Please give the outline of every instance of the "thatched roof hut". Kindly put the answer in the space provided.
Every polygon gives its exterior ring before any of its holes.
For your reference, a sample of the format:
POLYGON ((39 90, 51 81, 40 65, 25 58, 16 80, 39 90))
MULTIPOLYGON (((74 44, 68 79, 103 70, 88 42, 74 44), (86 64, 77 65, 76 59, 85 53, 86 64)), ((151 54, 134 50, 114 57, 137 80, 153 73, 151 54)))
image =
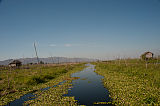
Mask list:
POLYGON ((141 55, 141 59, 146 59, 144 60, 148 59, 152 59, 154 54, 153 53, 148 51, 149 52, 146 52, 141 55))
POLYGON ((9 66, 14 67, 18 67, 22 65, 22 62, 18 60, 16 60, 12 61, 10 64, 9 62, 9 66))

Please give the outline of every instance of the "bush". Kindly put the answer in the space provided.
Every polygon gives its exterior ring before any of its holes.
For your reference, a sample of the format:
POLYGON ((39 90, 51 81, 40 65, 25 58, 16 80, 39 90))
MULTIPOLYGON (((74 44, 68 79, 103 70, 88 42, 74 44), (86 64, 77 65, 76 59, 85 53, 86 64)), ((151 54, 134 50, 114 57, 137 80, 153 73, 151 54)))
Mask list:
POLYGON ((157 102, 156 98, 152 97, 146 97, 148 98, 144 99, 144 102, 147 104, 152 104, 157 102))
POLYGON ((68 71, 68 69, 63 69, 61 73, 67 73, 68 71))
POLYGON ((44 78, 42 78, 39 76, 34 76, 29 80, 28 79, 27 84, 30 85, 34 85, 42 83, 45 83, 46 82, 44 78))
POLYGON ((42 61, 40 61, 40 64, 44 64, 44 62, 42 61))
POLYGON ((51 79, 55 78, 55 76, 47 75, 45 75, 44 74, 43 79, 51 79))

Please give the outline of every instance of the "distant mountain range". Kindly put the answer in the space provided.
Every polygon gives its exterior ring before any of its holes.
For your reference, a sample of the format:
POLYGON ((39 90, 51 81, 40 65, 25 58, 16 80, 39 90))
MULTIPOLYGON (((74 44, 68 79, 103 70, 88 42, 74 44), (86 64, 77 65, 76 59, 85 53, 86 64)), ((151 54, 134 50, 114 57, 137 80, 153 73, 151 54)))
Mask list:
MULTIPOLYGON (((73 58, 59 57, 49 57, 47 58, 39 58, 39 61, 41 61, 45 63, 59 63, 74 62, 89 62, 96 61, 96 59, 81 58, 73 58)), ((37 63, 37 58, 22 58, 18 59, 15 60, 18 60, 22 62, 22 64, 37 63)), ((0 61, 0 65, 7 65, 15 59, 9 59, 8 60, 0 61)))

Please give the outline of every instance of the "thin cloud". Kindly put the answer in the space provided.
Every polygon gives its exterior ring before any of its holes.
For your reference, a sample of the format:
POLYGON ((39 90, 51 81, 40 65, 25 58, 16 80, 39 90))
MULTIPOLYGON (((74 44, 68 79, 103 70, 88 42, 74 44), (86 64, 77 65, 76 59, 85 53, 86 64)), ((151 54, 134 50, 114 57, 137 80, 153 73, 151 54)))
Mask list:
POLYGON ((69 44, 64 44, 65 47, 101 47, 101 45, 95 44, 90 43, 92 44, 71 44, 67 43, 69 44))
POLYGON ((62 45, 50 44, 49 47, 58 47, 56 46, 61 47, 102 47, 100 45, 92 44, 73 44, 67 43, 62 45))
POLYGON ((58 46, 55 44, 51 44, 48 46, 53 47, 58 46))
POLYGON ((63 46, 67 47, 71 47, 73 45, 71 44, 66 44, 63 46))

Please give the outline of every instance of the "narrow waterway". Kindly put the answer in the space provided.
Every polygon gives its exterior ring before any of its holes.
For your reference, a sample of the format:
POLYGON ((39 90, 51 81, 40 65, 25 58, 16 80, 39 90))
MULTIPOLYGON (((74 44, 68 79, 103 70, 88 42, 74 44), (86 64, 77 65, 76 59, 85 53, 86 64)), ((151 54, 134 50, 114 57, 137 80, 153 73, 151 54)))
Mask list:
MULTIPOLYGON (((35 93, 35 91, 34 91, 30 93, 28 93, 26 94, 20 97, 20 98, 13 101, 12 101, 6 105, 4 106, 23 106, 24 102, 26 101, 33 100, 37 98, 37 95, 33 93, 35 93)), ((56 85, 49 87, 47 87, 39 90, 44 91, 51 89, 49 88, 55 87, 59 85, 61 85, 66 82, 65 80, 61 82, 56 85)))
MULTIPOLYGON (((89 67, 86 68, 82 71, 72 74, 72 77, 79 77, 79 79, 72 81, 73 87, 74 88, 69 89, 68 94, 63 95, 66 96, 74 96, 77 101, 78 99, 78 103, 81 105, 93 106, 93 103, 96 102, 102 102, 100 103, 110 102, 111 100, 110 96, 109 98, 109 93, 107 89, 106 88, 105 89, 101 80, 103 77, 99 75, 94 72, 95 69, 94 68, 95 66, 91 64, 85 64, 89 67)), ((105 103, 104 105, 106 105, 105 103)))

